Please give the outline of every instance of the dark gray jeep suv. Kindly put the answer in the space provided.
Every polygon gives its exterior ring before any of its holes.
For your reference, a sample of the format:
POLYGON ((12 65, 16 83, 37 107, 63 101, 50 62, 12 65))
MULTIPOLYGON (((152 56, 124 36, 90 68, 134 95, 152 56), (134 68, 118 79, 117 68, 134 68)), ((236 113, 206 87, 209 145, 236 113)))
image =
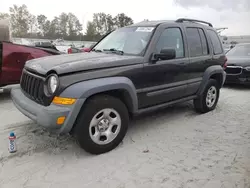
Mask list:
POLYGON ((81 147, 92 154, 98 154, 107 152, 115 148, 123 139, 127 131, 130 117, 134 115, 168 106, 176 103, 193 100, 195 109, 199 112, 203 113, 213 110, 218 102, 220 89, 224 83, 225 79, 224 67, 226 60, 221 42, 212 24, 202 21, 190 19, 179 19, 175 21, 147 21, 125 27, 112 32, 106 36, 95 45, 89 53, 82 53, 49 57, 32 60, 27 62, 23 70, 20 88, 13 89, 11 94, 13 102, 20 111, 43 127, 54 129, 61 133, 71 133, 75 135, 81 147))

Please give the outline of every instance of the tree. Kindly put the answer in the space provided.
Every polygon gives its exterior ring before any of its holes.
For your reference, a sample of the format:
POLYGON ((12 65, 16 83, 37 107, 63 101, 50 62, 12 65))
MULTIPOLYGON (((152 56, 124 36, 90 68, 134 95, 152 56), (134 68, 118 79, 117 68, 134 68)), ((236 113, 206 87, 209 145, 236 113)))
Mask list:
POLYGON ((114 19, 114 22, 117 27, 119 28, 127 26, 133 24, 133 22, 132 18, 131 18, 127 16, 123 13, 120 13, 122 14, 118 14, 114 19))
POLYGON ((93 24, 95 25, 97 33, 101 34, 99 35, 104 35, 108 32, 112 31, 115 27, 112 16, 110 14, 100 13, 95 13, 93 16, 93 24))
POLYGON ((7 13, 0 13, 0 20, 2 19, 6 19, 9 18, 9 14, 7 13))
POLYGON ((106 15, 106 24, 107 22, 106 28, 106 32, 110 32, 115 29, 115 25, 114 20, 111 15, 107 14, 109 15, 106 15))
POLYGON ((60 14, 58 18, 59 22, 58 28, 59 30, 60 37, 64 38, 68 36, 68 16, 67 14, 63 12, 63 13, 60 14))
POLYGON ((68 37, 69 35, 68 39, 77 39, 78 36, 80 36, 82 29, 82 25, 81 25, 79 20, 78 19, 74 14, 70 13, 68 15, 68 21, 67 19, 68 25, 68 37))
POLYGON ((15 5, 9 9, 10 13, 10 16, 13 33, 13 36, 22 37, 22 36, 26 36, 29 30, 29 25, 31 17, 31 16, 28 10, 26 5, 23 4, 23 5, 19 7, 20 6, 15 5))
POLYGON ((38 29, 38 25, 37 21, 36 16, 32 15, 31 14, 28 20, 29 22, 29 33, 31 33, 33 35, 37 35, 38 30, 36 29, 38 29))
POLYGON ((44 36, 48 36, 50 38, 59 38, 61 37, 59 25, 60 25, 60 22, 58 17, 54 17, 54 19, 49 23, 50 22, 46 22, 46 24, 49 24, 49 32, 44 36))
POLYGON ((103 12, 95 13, 93 16, 93 21, 87 23, 87 29, 84 36, 82 32, 82 25, 77 17, 72 13, 67 13, 63 12, 58 16, 54 17, 54 19, 50 20, 44 15, 33 16, 28 10, 27 6, 23 4, 24 5, 19 6, 15 5, 9 8, 9 13, 0 13, 0 19, 10 18, 10 20, 12 31, 12 35, 15 37, 36 37, 52 39, 61 38, 69 40, 83 40, 81 39, 90 40, 98 40, 107 33, 115 29, 129 25, 133 23, 133 20, 129 17, 122 13, 114 17, 111 15, 103 12))
POLYGON ((47 32, 48 34, 48 29, 46 32, 47 27, 46 29, 46 24, 48 24, 48 22, 46 21, 48 21, 46 16, 44 15, 38 15, 37 18, 38 27, 40 31, 41 32, 39 32, 41 36, 45 36, 46 34, 47 32))
POLYGON ((86 30, 84 39, 88 41, 95 41, 97 38, 97 33, 96 28, 94 23, 89 21, 87 24, 87 28, 86 30))
POLYGON ((93 22, 92 22, 94 26, 96 29, 97 33, 101 34, 101 35, 105 33, 106 27, 106 14, 104 13, 94 13, 93 16, 93 22))
POLYGON ((133 20, 131 18, 127 16, 123 13, 119 14, 113 18, 110 14, 106 14, 102 12, 100 13, 95 13, 93 16, 93 24, 94 24, 96 28, 96 32, 100 34, 101 36, 104 35, 109 32, 115 29, 123 27, 129 25, 133 24, 133 20))

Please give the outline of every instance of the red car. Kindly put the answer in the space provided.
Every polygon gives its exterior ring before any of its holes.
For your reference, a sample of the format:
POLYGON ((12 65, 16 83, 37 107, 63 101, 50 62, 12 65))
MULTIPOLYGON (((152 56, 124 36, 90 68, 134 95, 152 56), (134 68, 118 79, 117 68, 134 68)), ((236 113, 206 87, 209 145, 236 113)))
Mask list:
POLYGON ((52 48, 50 48, 34 47, 10 43, 11 42, 0 42, 0 87, 7 86, 5 85, 19 84, 22 72, 22 70, 26 61, 36 58, 45 57, 43 56, 57 55, 62 53, 52 48))
POLYGON ((90 52, 93 47, 96 43, 94 42, 92 43, 90 43, 82 46, 82 48, 79 48, 84 52, 90 52))

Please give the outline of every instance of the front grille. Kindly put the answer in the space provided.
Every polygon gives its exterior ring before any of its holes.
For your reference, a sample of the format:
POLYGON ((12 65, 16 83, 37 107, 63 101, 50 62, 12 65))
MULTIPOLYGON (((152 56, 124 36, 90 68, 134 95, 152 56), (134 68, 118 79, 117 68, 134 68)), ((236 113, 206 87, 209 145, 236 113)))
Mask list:
POLYGON ((236 67, 232 66, 228 66, 225 70, 226 73, 230 75, 238 75, 242 73, 242 67, 240 67, 234 66, 236 67))
POLYGON ((40 77, 29 72, 24 69, 23 71, 21 80, 20 85, 25 94, 28 95, 29 98, 38 103, 42 105, 47 106, 48 104, 48 99, 44 93, 44 78, 40 77))

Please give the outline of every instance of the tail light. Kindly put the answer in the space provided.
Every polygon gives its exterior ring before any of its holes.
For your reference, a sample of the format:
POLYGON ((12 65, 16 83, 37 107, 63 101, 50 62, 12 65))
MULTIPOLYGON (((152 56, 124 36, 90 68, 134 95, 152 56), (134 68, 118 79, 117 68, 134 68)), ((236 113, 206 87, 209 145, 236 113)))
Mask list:
POLYGON ((70 47, 68 50, 68 54, 71 54, 72 53, 72 49, 70 47))
POLYGON ((223 67, 224 71, 227 67, 227 59, 228 61, 227 57, 225 57, 223 67))

